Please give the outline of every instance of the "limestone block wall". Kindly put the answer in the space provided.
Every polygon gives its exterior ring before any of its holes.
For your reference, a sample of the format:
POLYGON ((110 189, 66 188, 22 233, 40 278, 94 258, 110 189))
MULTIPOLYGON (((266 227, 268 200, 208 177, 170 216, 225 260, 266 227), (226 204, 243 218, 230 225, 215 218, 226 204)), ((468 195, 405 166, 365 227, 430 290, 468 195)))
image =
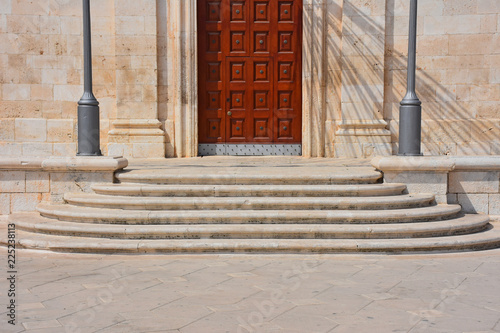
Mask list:
MULTIPOLYGON (((419 0, 417 51, 417 93, 423 104, 423 154, 442 155, 465 155, 500 154, 500 2, 495 0, 419 0)), ((404 95, 406 83, 406 66, 409 1, 395 0, 387 0, 387 8, 385 74, 385 93, 384 114, 392 134, 393 150, 397 154, 398 121, 399 117, 398 104, 404 95)))
MULTIPOLYGON (((197 151, 197 99, 196 0, 100 0, 91 2, 92 21, 94 92, 101 105, 101 150, 106 154, 133 157, 194 156, 197 151)), ((304 0, 303 89, 303 150, 305 156, 367 157, 397 153, 399 103, 405 93, 409 0, 304 0)), ((74 156, 76 152, 76 103, 83 93, 81 0, 0 0, 0 156, 74 156)), ((499 2, 495 0, 420 0, 418 23, 417 92, 423 103, 423 150, 425 154, 452 155, 500 154, 500 73, 499 2)))
POLYGON ((24 211, 35 211, 36 205, 41 202, 50 200, 50 195, 49 174, 36 171, 31 171, 9 170, 9 171, 0 171, 0 215, 7 215, 15 212, 24 211))
MULTIPOLYGON (((0 8, 0 155, 21 156, 71 156, 76 154, 76 120, 77 102, 83 93, 82 52, 82 35, 81 1, 59 0, 30 1, 26 0, 1 0, 0 8)), ((113 16, 108 14, 113 10, 113 0, 92 1, 94 87, 94 91, 101 104, 101 139, 106 142, 109 129, 109 119, 115 111, 115 60, 113 16)), ((101 149, 106 153, 106 144, 101 149)))
POLYGON ((380 156, 373 159, 371 163, 376 168, 384 173, 384 183, 406 183, 408 193, 433 193, 436 198, 436 202, 440 204, 460 204, 464 213, 479 213, 500 216, 500 156, 448 156, 406 157, 394 156, 386 157, 380 156))
POLYGON ((493 168, 476 169, 466 168, 455 170, 449 174, 448 197, 448 202, 460 204, 464 211, 471 213, 483 213, 491 215, 500 216, 500 193, 499 189, 500 175, 499 167, 493 168))
POLYGON ((5 157, 0 160, 0 215, 7 215, 15 212, 28 211, 35 211, 38 204, 43 201, 62 202, 64 194, 70 192, 92 192, 91 186, 100 183, 112 183, 114 179, 114 172, 124 168, 128 165, 128 161, 121 157, 52 157, 48 158, 30 157, 5 157))

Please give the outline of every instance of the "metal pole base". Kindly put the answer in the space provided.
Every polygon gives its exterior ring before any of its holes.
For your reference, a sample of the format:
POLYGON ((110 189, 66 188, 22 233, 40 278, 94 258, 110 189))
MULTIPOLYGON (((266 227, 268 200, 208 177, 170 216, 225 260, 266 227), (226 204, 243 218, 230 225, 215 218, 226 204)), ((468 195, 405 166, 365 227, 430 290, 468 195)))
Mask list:
POLYGON ((77 156, 102 156, 100 148, 100 136, 99 113, 99 106, 93 105, 78 105, 78 151, 77 156))
POLYGON ((417 105, 400 105, 400 113, 399 136, 399 151, 398 155, 403 156, 422 156, 421 149, 421 106, 417 105))

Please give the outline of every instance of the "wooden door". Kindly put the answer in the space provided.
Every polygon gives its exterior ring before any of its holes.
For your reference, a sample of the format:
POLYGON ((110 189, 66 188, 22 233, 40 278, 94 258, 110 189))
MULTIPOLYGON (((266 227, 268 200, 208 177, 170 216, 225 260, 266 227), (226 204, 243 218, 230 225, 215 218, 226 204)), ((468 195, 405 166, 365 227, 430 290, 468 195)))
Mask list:
POLYGON ((301 142, 301 107, 302 103, 301 80, 302 25, 302 0, 198 0, 199 108, 199 143, 264 143, 295 144, 301 142))

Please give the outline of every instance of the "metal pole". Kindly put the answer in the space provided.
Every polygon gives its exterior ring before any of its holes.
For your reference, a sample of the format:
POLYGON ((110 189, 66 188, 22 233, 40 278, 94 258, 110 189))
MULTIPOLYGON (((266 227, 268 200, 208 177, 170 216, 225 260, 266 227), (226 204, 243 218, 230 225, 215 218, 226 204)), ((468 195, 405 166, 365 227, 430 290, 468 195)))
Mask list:
POLYGON ((101 156, 100 145, 99 104, 92 91, 92 66, 91 43, 90 0, 83 0, 83 39, 84 43, 83 47, 84 57, 84 91, 83 95, 78 103, 78 156, 101 156))
POLYGON ((400 117, 399 140, 399 155, 406 156, 418 156, 422 155, 421 150, 421 102, 417 96, 415 90, 416 62, 416 40, 417 18, 417 0, 410 0, 410 17, 409 28, 408 51, 407 86, 407 92, 400 104, 400 117))

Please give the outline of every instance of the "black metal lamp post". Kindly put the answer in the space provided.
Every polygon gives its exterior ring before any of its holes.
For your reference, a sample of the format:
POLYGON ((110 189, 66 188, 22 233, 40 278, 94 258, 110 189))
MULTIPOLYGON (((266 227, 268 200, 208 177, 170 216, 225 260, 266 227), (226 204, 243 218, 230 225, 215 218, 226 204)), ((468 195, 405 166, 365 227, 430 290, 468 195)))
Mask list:
POLYGON ((408 52, 407 85, 407 92, 400 104, 399 155, 406 156, 421 156, 421 102, 417 96, 415 90, 416 62, 416 40, 417 18, 417 0, 410 0, 410 18, 409 29, 408 52))
POLYGON ((78 156, 101 156, 100 145, 99 104, 92 91, 92 66, 91 43, 90 1, 91 0, 83 0, 83 34, 84 44, 83 48, 84 56, 84 93, 78 103, 78 156))

